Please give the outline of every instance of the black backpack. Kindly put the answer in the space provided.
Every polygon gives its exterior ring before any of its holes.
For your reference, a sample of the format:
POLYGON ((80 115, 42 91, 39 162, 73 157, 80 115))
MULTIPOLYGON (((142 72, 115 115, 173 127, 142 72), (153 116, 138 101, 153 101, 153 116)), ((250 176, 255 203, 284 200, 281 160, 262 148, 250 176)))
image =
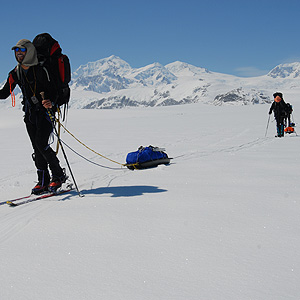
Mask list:
POLYGON ((287 114, 291 114, 293 111, 292 105, 290 103, 286 103, 286 112, 287 114))
POLYGON ((58 98, 56 102, 57 106, 65 105, 67 107, 70 97, 70 92, 69 83, 71 80, 71 70, 70 63, 69 59, 67 55, 62 54, 62 50, 58 42, 48 33, 43 33, 36 36, 32 42, 35 47, 37 51, 38 60, 41 66, 43 66, 46 72, 51 74, 51 78, 55 81, 58 93, 58 98))

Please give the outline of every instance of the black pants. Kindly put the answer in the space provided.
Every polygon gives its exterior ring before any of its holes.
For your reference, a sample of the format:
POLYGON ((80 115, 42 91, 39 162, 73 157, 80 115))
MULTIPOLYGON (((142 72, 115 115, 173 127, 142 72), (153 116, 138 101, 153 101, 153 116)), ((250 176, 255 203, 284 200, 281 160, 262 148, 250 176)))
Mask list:
POLYGON ((276 117, 277 131, 278 136, 284 136, 285 118, 284 116, 278 116, 280 117, 276 117))
POLYGON ((45 171, 48 170, 48 165, 50 169, 53 177, 60 177, 63 175, 63 171, 60 166, 59 161, 57 157, 55 152, 50 146, 48 141, 53 129, 50 119, 45 110, 40 110, 38 111, 33 111, 25 115, 25 120, 26 128, 34 150, 34 158, 36 169, 45 171))

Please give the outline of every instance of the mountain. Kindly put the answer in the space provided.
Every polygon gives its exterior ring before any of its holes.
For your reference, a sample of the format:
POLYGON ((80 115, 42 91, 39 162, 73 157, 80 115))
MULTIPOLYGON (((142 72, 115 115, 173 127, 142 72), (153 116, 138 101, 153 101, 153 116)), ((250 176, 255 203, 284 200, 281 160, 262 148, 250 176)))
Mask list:
POLYGON ((193 76, 206 74, 211 73, 210 71, 204 68, 196 67, 192 65, 183 62, 177 61, 176 62, 168 64, 166 67, 169 71, 177 74, 183 76, 193 76))
POLYGON ((246 91, 242 88, 238 88, 228 92, 225 94, 221 94, 216 96, 213 102, 214 105, 230 104, 237 103, 246 105, 251 104, 270 103, 270 97, 261 92, 254 90, 246 91))
POLYGON ((73 82, 72 88, 80 90, 93 91, 99 93, 106 93, 115 90, 127 89, 132 82, 126 75, 130 74, 132 69, 129 64, 114 55, 108 58, 96 61, 97 62, 91 62, 83 66, 81 66, 72 74, 73 82))
POLYGON ((300 63, 286 64, 279 65, 264 76, 245 78, 213 72, 184 62, 177 61, 164 66, 158 63, 154 63, 141 68, 132 68, 127 62, 116 56, 111 56, 80 67, 75 71, 71 85, 72 91, 72 107, 77 108, 101 109, 106 108, 121 108, 131 106, 165 106, 201 102, 216 105, 241 105, 271 103, 273 92, 279 90, 285 92, 299 87, 300 63))
POLYGON ((112 74, 120 76, 122 76, 126 74, 131 72, 131 68, 129 64, 123 60, 118 57, 113 55, 107 58, 99 60, 95 62, 89 62, 88 64, 81 66, 72 74, 72 78, 76 80, 80 77, 95 76, 108 76, 112 74))
MULTIPOLYGON (((69 107, 90 109, 119 108, 131 106, 142 106, 146 107, 175 105, 201 102, 216 105, 243 105, 271 103, 274 91, 279 91, 286 93, 298 91, 300 84, 300 62, 278 65, 267 74, 263 76, 248 78, 244 78, 215 72, 183 62, 177 61, 164 66, 157 62, 140 68, 133 68, 118 56, 113 55, 94 62, 90 62, 81 66, 73 72, 70 85, 72 93, 69 107)), ((1 107, 6 107, 10 105, 8 100, 0 103, 1 107)), ((19 103, 20 93, 16 92, 16 102, 19 103)))
POLYGON ((267 76, 274 78, 300 78, 300 62, 297 62, 293 63, 283 64, 279 65, 270 71, 267 76))

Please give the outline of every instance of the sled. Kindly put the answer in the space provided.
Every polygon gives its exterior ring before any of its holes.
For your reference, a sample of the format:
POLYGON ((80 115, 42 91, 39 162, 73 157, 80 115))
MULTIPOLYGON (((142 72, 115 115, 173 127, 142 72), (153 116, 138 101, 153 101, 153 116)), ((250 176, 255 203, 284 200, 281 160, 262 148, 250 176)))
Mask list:
POLYGON ((294 133, 294 128, 292 127, 287 127, 284 129, 285 133, 290 133, 288 134, 294 133))
POLYGON ((126 162, 125 166, 129 169, 133 170, 136 169, 143 169, 152 168, 156 167, 161 164, 165 164, 166 165, 170 163, 171 158, 169 158, 167 154, 164 151, 165 149, 154 147, 150 145, 149 147, 145 147, 141 146, 137 151, 128 153, 126 158, 126 162))

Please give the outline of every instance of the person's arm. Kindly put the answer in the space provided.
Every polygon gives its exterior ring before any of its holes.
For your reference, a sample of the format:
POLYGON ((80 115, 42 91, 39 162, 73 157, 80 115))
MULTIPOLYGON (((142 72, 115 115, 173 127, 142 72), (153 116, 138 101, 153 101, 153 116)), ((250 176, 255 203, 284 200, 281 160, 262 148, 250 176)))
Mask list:
POLYGON ((270 114, 272 114, 272 112, 274 108, 274 102, 273 102, 270 108, 269 113, 270 114))
POLYGON ((5 99, 9 96, 16 86, 16 82, 13 77, 12 74, 13 73, 10 73, 8 78, 5 84, 1 90, 0 88, 0 99, 5 99))

